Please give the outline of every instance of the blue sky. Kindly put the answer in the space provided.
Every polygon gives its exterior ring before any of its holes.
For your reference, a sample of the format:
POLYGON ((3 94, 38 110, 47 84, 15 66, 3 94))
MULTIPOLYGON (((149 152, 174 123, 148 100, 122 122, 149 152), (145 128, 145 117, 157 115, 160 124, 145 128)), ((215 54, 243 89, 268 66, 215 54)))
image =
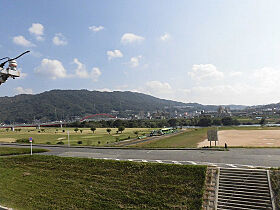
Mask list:
POLYGON ((34 94, 53 89, 83 89, 109 91, 118 90, 126 90, 142 92, 162 98, 171 99, 186 102, 197 102, 205 104, 265 104, 279 101, 278 81, 280 80, 280 2, 267 0, 260 1, 244 0, 180 0, 176 1, 158 0, 130 0, 84 1, 64 0, 56 1, 36 0, 16 1, 2 0, 0 40, 0 57, 13 57, 28 49, 33 52, 19 59, 18 63, 23 75, 20 79, 9 80, 1 86, 0 96, 10 96, 22 93, 34 94))

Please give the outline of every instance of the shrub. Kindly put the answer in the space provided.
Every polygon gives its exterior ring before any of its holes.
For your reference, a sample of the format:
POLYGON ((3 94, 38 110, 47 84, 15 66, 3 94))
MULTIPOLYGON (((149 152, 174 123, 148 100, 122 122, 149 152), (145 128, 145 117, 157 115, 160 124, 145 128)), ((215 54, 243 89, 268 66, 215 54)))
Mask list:
POLYGON ((52 143, 50 142, 46 142, 46 144, 50 145, 52 143))
POLYGON ((78 143, 76 144, 82 144, 82 141, 80 140, 76 142, 78 143))
MULTIPOLYGON (((29 138, 20 138, 22 139, 17 139, 16 142, 19 143, 29 143, 29 138)), ((34 143, 34 139, 33 138, 32 143, 34 143)))
POLYGON ((64 142, 60 141, 58 142, 57 143, 57 144, 64 145, 64 142))

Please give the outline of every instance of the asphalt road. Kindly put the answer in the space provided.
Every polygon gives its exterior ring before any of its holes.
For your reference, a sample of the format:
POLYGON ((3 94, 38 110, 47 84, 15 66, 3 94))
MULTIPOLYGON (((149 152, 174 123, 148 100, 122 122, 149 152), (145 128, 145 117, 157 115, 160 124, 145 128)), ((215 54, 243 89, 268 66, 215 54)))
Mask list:
MULTIPOLYGON (((131 149, 118 149, 78 148, 56 147, 40 146, 34 146, 34 148, 44 148, 51 151, 42 154, 47 155, 53 155, 67 157, 80 157, 100 159, 104 159, 125 160, 143 162, 151 162, 183 164, 194 164, 213 165, 221 167, 242 168, 271 167, 280 167, 280 149, 278 148, 273 149, 265 148, 257 149, 233 148, 228 151, 200 150, 151 150, 147 149, 143 150, 131 149)), ((16 147, 29 147, 28 145, 24 146, 16 145, 12 145, 16 147)), ((10 145, 6 145, 0 144, 2 146, 12 146, 10 145)))

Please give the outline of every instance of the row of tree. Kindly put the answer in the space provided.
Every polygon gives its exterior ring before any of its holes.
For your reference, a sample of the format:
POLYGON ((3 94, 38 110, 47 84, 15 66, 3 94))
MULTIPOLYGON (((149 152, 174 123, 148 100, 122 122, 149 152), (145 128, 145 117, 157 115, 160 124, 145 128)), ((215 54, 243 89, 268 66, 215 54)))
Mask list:
POLYGON ((121 119, 114 120, 104 121, 106 120, 98 121, 89 121, 79 122, 79 121, 72 123, 67 126, 72 127, 85 127, 89 128, 93 127, 98 128, 118 128, 121 126, 128 128, 135 128, 139 127, 146 128, 160 128, 165 127, 188 126, 195 126, 206 127, 214 125, 215 126, 222 126, 240 125, 240 122, 238 120, 231 117, 216 118, 206 117, 196 117, 198 118, 186 119, 173 119, 147 120, 146 119, 140 120, 119 120, 121 119))

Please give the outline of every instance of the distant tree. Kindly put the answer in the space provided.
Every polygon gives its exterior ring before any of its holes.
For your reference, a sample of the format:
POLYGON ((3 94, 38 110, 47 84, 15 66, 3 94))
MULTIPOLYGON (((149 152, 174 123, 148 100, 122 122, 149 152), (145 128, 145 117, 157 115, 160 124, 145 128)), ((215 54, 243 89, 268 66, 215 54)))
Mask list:
POLYGON ((264 125, 266 124, 266 119, 264 117, 260 120, 259 124, 263 126, 264 125))
POLYGON ((122 133, 125 129, 125 127, 123 126, 119 126, 118 128, 118 132, 119 131, 122 133))
POLYGON ((204 117, 200 118, 198 122, 198 126, 206 127, 211 126, 211 122, 212 123, 210 118, 208 117, 204 117))
POLYGON ((105 130, 109 133, 107 134, 110 134, 111 130, 112 129, 108 128, 105 130))
POLYGON ((98 145, 99 144, 102 142, 98 141, 98 145))
POLYGON ((119 119, 118 119, 114 121, 113 124, 114 127, 118 127, 122 126, 122 121, 119 119))
POLYGON ((138 131, 134 131, 134 134, 137 135, 137 138, 139 133, 138 131))
POLYGON ((168 122, 169 126, 174 127, 176 127, 178 123, 178 120, 176 119, 169 119, 168 122))
POLYGON ((76 127, 74 130, 77 134, 77 131, 79 131, 78 127, 77 129, 76 127))
POLYGON ((80 133, 84 132, 82 131, 84 130, 80 130, 80 133))
POLYGON ((222 123, 220 119, 219 118, 215 118, 215 120, 214 118, 212 124, 215 125, 221 125, 222 123))
POLYGON ((91 127, 90 130, 94 133, 96 129, 96 127, 91 127))
POLYGON ((234 123, 234 122, 232 118, 230 117, 223 117, 221 120, 223 125, 226 126, 235 124, 234 123))

